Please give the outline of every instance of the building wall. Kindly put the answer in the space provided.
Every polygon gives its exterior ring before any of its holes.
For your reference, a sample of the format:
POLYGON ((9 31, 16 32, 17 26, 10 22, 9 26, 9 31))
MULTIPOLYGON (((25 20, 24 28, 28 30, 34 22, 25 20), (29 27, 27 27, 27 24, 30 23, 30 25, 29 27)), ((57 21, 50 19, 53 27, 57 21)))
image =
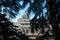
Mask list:
POLYGON ((30 30, 30 21, 27 15, 27 13, 23 14, 21 18, 19 18, 17 22, 13 24, 16 25, 18 26, 18 30, 19 29, 24 32, 24 31, 27 32, 30 30))

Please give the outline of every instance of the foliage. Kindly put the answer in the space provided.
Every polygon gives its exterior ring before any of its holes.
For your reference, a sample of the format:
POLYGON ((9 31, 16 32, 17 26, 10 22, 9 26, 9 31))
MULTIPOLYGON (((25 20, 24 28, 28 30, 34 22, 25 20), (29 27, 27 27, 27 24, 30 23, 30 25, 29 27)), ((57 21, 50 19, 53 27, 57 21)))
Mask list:
MULTIPOLYGON (((59 31, 60 31, 59 27, 60 27, 60 18, 59 17, 60 16, 60 12, 59 12, 60 11, 60 1, 59 0, 35 0, 33 2, 31 0, 0 0, 0 13, 3 11, 4 14, 9 15, 9 17, 13 18, 16 17, 17 14, 17 15, 19 10, 22 8, 22 9, 25 8, 25 7, 27 3, 30 3, 30 7, 28 8, 28 14, 27 14, 29 16, 31 13, 30 12, 33 11, 33 13, 32 14, 35 14, 34 18, 32 20, 29 21, 31 22, 31 28, 32 28, 32 31, 35 28, 35 29, 40 28, 40 26, 42 26, 42 29, 45 27, 43 25, 45 25, 46 26, 47 25, 48 26, 47 24, 47 20, 49 24, 51 24, 53 28, 54 33, 55 37, 58 37, 56 36, 57 34, 59 35, 58 33, 60 33, 59 31), (19 1, 23 1, 23 5, 21 5, 19 4, 19 1), (45 7, 47 11, 44 13, 44 11, 43 11, 45 7), (44 5, 44 3, 46 4, 44 5), (39 18, 37 19, 37 17, 39 18), (2 7, 4 7, 2 8, 2 7), (46 14, 44 15, 44 14, 46 14), (46 3, 45 2, 46 2, 46 3), (57 32, 58 31, 58 32, 57 32)), ((4 31, 5 29, 8 30, 8 28, 10 25, 14 25, 6 19, 5 16, 0 14, 1 17, 0 17, 0 23, 1 25, 0 26, 1 26, 1 28, 4 31), (1 23, 1 22, 4 22, 4 23, 1 23), (4 24, 4 25, 3 25, 4 24), (4 28, 3 28, 4 27, 4 28)), ((43 30, 42 30, 43 31, 43 30)))

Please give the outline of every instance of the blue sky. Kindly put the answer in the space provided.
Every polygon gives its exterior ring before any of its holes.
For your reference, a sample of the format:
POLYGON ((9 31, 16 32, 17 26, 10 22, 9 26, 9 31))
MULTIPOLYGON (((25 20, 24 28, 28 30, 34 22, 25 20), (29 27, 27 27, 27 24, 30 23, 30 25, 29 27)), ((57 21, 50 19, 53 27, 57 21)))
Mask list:
MULTIPOLYGON (((12 22, 17 22, 18 19, 22 17, 21 16, 26 12, 24 11, 28 11, 29 7, 30 7, 30 3, 27 3, 25 7, 20 9, 18 12, 18 16, 17 14, 16 18, 12 19, 11 18, 12 22)), ((30 20, 34 18, 33 17, 36 15, 34 13, 36 12, 31 11, 29 16, 30 20)), ((23 5, 24 1, 21 0, 19 3, 21 6, 23 5)), ((47 9, 45 7, 43 10, 43 13, 46 13, 47 11, 47 9)), ((46 3, 46 1, 45 1, 42 3, 42 7, 44 7, 46 3)), ((35 2, 33 1, 35 0, 31 0, 31 3, 35 2)), ((9 18, 9 15, 5 16, 8 18, 9 18)), ((4 8, 5 7, 2 7, 2 11, 4 8)), ((42 16, 42 12, 41 15, 39 16, 42 16)), ((39 18, 38 16, 37 18, 39 18)), ((9 8, 8 7, 8 9, 9 9, 9 8)), ((3 14, 3 11, 2 12, 3 14)), ((28 13, 29 12, 27 12, 27 13, 28 13)))
MULTIPOLYGON (((30 3, 26 3, 28 4, 24 7, 26 8, 20 9, 18 13, 20 13, 15 17, 17 18, 11 20, 14 22, 17 22, 18 19, 22 17, 21 16, 26 12, 24 11, 27 11, 30 6, 30 3)), ((23 3, 20 4, 23 5, 23 3)), ((21 0, 21 2, 22 2, 22 1, 21 0)))
MULTIPOLYGON (((25 10, 26 12, 30 6, 30 3, 26 3, 28 4, 24 7, 26 8, 20 9, 18 13, 19 13, 16 17, 16 18, 11 21, 16 22, 17 22, 18 19, 22 17, 21 16, 25 13, 25 10)), ((32 13, 29 15, 30 21, 35 15, 33 11, 29 12, 32 13)), ((43 13, 46 13, 47 11, 47 9, 45 7, 43 10, 43 13)), ((46 2, 45 0, 42 4, 42 7, 44 7, 46 3, 46 2)), ((24 1, 21 1, 19 2, 21 6, 23 5, 24 1)), ((35 2, 33 1, 35 0, 31 0, 31 3, 35 2)), ((42 16, 42 12, 41 15, 39 16, 42 16)), ((39 18, 38 16, 37 18, 39 18)), ((28 13, 28 12, 27 12, 27 13, 28 13)))
MULTIPOLYGON (((18 19, 22 17, 21 16, 25 13, 25 10, 26 12, 30 6, 30 3, 26 3, 28 4, 24 7, 26 8, 20 9, 18 13, 19 13, 14 20, 13 18, 12 20, 13 22, 17 22, 18 19)), ((31 20, 34 16, 33 12, 34 13, 32 10, 31 13, 29 17, 30 17, 31 20)), ((23 5, 24 1, 21 1, 19 2, 21 6, 23 5)), ((35 0, 31 0, 31 3, 35 2, 33 1, 35 0)), ((29 12, 27 12, 27 13, 28 13, 29 12)))

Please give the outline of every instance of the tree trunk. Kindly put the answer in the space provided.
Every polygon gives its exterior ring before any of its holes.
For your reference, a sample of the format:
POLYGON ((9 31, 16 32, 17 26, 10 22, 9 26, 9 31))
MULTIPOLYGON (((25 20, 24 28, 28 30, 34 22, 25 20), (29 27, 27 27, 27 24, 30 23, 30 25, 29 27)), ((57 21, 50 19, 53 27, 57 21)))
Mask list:
POLYGON ((56 21, 55 14, 54 7, 53 7, 55 3, 54 0, 47 0, 49 6, 50 16, 50 21, 54 32, 55 38, 55 40, 60 40, 60 34, 58 25, 56 21))

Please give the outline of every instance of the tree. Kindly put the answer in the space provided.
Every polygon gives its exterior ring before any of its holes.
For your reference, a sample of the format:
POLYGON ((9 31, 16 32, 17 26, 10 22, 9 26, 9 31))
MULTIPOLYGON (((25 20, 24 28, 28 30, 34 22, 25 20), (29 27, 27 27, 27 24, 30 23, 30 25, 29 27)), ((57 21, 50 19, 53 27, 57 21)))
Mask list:
POLYGON ((52 25, 54 31, 55 39, 56 40, 60 40, 60 29, 58 24, 59 24, 57 21, 58 19, 59 21, 58 17, 57 20, 56 19, 55 15, 56 17, 56 15, 59 16, 59 15, 56 14, 60 14, 58 12, 58 11, 60 4, 59 2, 56 3, 55 1, 57 0, 53 1, 55 0, 47 0, 49 6, 50 16, 51 20, 50 21, 52 25), (58 5, 58 3, 59 3, 59 4, 58 5), (53 6, 54 6, 54 7, 53 8, 53 6))
MULTIPOLYGON (((56 2, 57 0, 46 0, 47 2, 46 4, 47 6, 44 7, 47 7, 49 13, 50 13, 50 18, 48 20, 50 24, 52 25, 53 28, 54 34, 55 35, 55 38, 57 40, 59 39, 60 40, 60 35, 59 34, 60 34, 60 31, 59 30, 60 30, 59 25, 58 24, 60 23, 58 20, 60 20, 59 17, 60 14, 59 13, 60 13, 59 11, 59 8, 60 8, 60 3, 59 2, 56 2), (58 16, 56 17, 56 15, 58 16), (48 4, 48 5, 47 4, 48 4), (59 15, 58 15, 59 14, 59 15)), ((37 14, 35 14, 35 17, 32 19, 32 22, 34 22, 34 21, 36 22, 37 19, 36 19, 38 15, 41 13, 37 13, 37 14), (38 15, 37 15, 38 14, 38 15)), ((43 21, 43 22, 46 22, 46 21, 43 21)), ((41 18, 40 19, 41 20, 41 18)), ((37 8, 37 7, 36 8, 37 8)), ((35 10, 36 11, 36 10, 35 10)), ((33 24, 33 23, 32 24, 33 24)))
POLYGON ((5 16, 6 15, 2 15, 0 12, 0 22, 1 34, 3 38, 3 40, 9 40, 6 38, 13 34, 14 33, 10 34, 12 29, 14 26, 12 22, 8 21, 7 17, 6 19, 5 16))
MULTIPOLYGON (((1 0, 0 3, 1 6, 0 6, 0 10, 1 10, 1 7, 4 7, 4 11, 3 12, 4 12, 4 14, 9 14, 11 18, 13 18, 16 17, 17 14, 18 14, 18 11, 22 8, 23 9, 26 6, 27 3, 30 3, 30 6, 27 11, 28 11, 28 14, 27 14, 28 16, 31 14, 31 11, 33 12, 32 14, 35 14, 35 15, 32 20, 30 20, 31 27, 34 32, 34 27, 37 30, 37 28, 40 28, 40 26, 42 26, 41 28, 42 28, 42 33, 44 30, 43 30, 44 26, 43 25, 45 25, 46 26, 47 25, 47 21, 49 21, 49 22, 52 26, 53 27, 54 35, 55 35, 56 40, 59 39, 60 36, 59 36, 60 32, 59 32, 60 18, 59 17, 60 16, 60 12, 59 12, 60 11, 60 1, 59 0, 35 0, 33 2, 31 0, 1 0), (45 8, 47 9, 47 14, 49 14, 49 16, 48 15, 46 15, 48 18, 46 19, 46 17, 44 17, 44 11, 42 10, 45 8), (22 6, 19 4, 19 1, 24 1, 24 2, 22 6), (7 13, 7 12, 9 12, 7 13)), ((5 19, 2 19, 5 20, 5 19)), ((8 24, 8 25, 10 25, 8 24)), ((3 17, 4 18, 4 17, 3 17)), ((48 31, 47 31, 48 32, 48 31)), ((43 37, 42 38, 43 38, 43 37)))
POLYGON ((1 12, 1 10, 4 14, 9 15, 10 18, 15 18, 18 12, 21 7, 19 4, 19 0, 0 0, 0 11, 1 9, 0 14, 1 12))
MULTIPOLYGON (((59 32, 59 25, 58 25, 60 23, 59 19, 60 21, 59 16, 60 14, 59 13, 60 13, 59 11, 59 8, 60 8, 60 3, 59 3, 60 2, 59 0, 57 1, 57 0, 46 0, 47 3, 46 4, 44 7, 41 6, 44 1, 44 0, 34 0, 34 2, 30 8, 29 11, 30 12, 30 10, 33 10, 34 12, 36 12, 34 18, 31 20, 32 30, 34 29, 34 27, 36 27, 36 23, 37 21, 36 20, 39 20, 37 19, 37 16, 39 16, 41 14, 43 8, 46 7, 48 10, 50 16, 50 18, 48 19, 49 22, 52 26, 53 27, 54 35, 55 35, 56 39, 59 39, 60 36, 58 36, 60 32, 59 32), (56 17, 56 16, 58 16, 56 17), (40 3, 39 3, 40 2, 40 3), (59 15, 58 15, 59 14, 59 15), (34 26, 35 25, 35 26, 34 26)), ((43 14, 43 13, 42 13, 43 14)), ((40 19, 41 19, 41 18, 40 19)), ((37 26, 38 26, 38 25, 37 26)))

